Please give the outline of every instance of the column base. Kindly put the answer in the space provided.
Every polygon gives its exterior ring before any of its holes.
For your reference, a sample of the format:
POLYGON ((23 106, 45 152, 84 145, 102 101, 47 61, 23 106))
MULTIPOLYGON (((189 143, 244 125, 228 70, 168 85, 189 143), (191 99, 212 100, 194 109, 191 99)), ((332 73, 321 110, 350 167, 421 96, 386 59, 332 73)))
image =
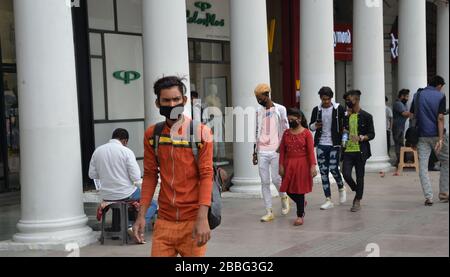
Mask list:
POLYGON ((45 221, 28 221, 22 220, 16 225, 20 232, 14 235, 12 241, 7 241, 0 244, 0 250, 20 251, 33 250, 47 250, 68 251, 72 251, 97 242, 98 240, 99 234, 93 231, 90 227, 86 226, 88 219, 85 215, 78 217, 69 219, 45 221))
MULTIPOLYGON (((235 184, 231 187, 229 192, 224 192, 222 195, 223 198, 239 198, 258 199, 262 199, 261 183, 259 179, 233 178, 232 183, 235 184)), ((313 180, 315 185, 322 185, 322 179, 319 173, 313 180)), ((271 193, 273 197, 278 197, 279 194, 275 186, 272 183, 271 188, 271 193)), ((336 181, 330 173, 329 179, 331 185, 335 185, 336 181)))
POLYGON ((395 169, 389 161, 389 157, 385 156, 387 157, 382 157, 372 158, 367 161, 366 166, 366 172, 371 173, 387 172, 391 172, 395 171, 395 169))
MULTIPOLYGON (((258 199, 262 199, 261 183, 260 179, 235 178, 233 178, 232 182, 234 185, 230 188, 230 192, 226 192, 222 194, 222 197, 227 198, 245 198, 258 199)), ((272 183, 271 188, 271 193, 273 197, 278 197, 279 194, 275 186, 272 183)))

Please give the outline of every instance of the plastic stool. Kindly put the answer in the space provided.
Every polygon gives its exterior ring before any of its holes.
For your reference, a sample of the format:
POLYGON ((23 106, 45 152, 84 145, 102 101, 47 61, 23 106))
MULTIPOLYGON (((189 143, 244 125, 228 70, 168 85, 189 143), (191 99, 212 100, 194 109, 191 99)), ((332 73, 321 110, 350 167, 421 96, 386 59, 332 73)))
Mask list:
POLYGON ((105 220, 107 212, 103 212, 102 216, 101 231, 100 241, 103 246, 105 238, 109 238, 118 237, 122 240, 122 245, 127 244, 128 242, 128 232, 127 234, 128 226, 128 212, 129 202, 115 202, 106 207, 104 211, 109 208, 113 213, 113 221, 111 231, 105 231, 105 220))
POLYGON ((419 173, 419 164, 418 155, 417 151, 410 147, 401 147, 400 154, 400 161, 398 167, 398 172, 401 173, 402 173, 404 168, 415 168, 417 173, 419 173), (405 154, 408 153, 413 153, 414 157, 414 162, 412 163, 405 163, 405 154))

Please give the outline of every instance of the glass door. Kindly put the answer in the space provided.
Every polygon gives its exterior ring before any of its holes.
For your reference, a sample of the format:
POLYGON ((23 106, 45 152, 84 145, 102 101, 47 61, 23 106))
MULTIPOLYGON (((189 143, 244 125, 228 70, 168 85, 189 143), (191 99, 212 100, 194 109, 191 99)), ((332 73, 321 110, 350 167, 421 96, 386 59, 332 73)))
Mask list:
POLYGON ((17 80, 17 76, 14 65, 3 66, 3 88, 4 110, 3 114, 5 119, 5 123, 6 149, 6 155, 3 156, 8 160, 4 164, 8 165, 7 170, 8 176, 8 180, 6 190, 19 190, 20 156, 19 133, 19 112, 18 101, 17 80))
MULTIPOLYGON (((7 190, 8 186, 8 180, 7 175, 8 177, 7 152, 6 126, 6 121, 4 116, 0 116, 0 192, 7 190)), ((0 47, 0 114, 3 115, 5 108, 4 98, 3 77, 3 69, 1 61, 2 61, 1 56, 1 44, 0 47)))
POLYGON ((20 190, 20 182, 19 178, 20 168, 19 122, 19 115, 18 96, 16 66, 15 43, 15 30, 14 23, 13 0, 1 0, 0 3, 0 192, 20 190))

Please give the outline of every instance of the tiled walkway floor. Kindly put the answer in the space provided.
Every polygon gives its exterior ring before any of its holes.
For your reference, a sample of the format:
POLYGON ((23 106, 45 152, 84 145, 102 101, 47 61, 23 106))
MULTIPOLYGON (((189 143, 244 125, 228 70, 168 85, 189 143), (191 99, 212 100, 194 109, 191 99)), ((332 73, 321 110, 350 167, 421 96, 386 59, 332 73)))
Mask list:
MULTIPOLYGON (((323 200, 322 187, 315 185, 313 193, 307 196, 308 204, 304 226, 296 227, 291 225, 295 217, 295 209, 287 217, 280 216, 280 199, 274 199, 274 208, 277 214, 275 221, 268 223, 262 223, 258 221, 264 212, 262 199, 238 199, 228 198, 224 199, 223 224, 213 233, 207 256, 244 257, 254 256, 261 257, 280 256, 284 257, 319 256, 366 256, 374 251, 369 248, 374 245, 379 248, 381 256, 449 256, 449 204, 437 203, 432 207, 425 207, 417 173, 408 172, 402 177, 387 176, 382 178, 375 174, 369 174, 366 179, 366 190, 361 213, 353 213, 349 212, 354 193, 348 192, 349 200, 345 205, 337 205, 338 197, 336 186, 333 190, 333 198, 336 205, 334 209, 327 211, 319 211, 323 200)), ((96 244, 81 249, 81 256, 87 257, 100 256, 112 257, 117 256, 135 256, 144 257, 149 256, 151 244, 121 246, 117 241, 107 241, 105 245, 96 244)), ((10 239, 19 216, 19 206, 0 207, 0 239, 10 239)), ((0 256, 64 256, 68 253, 56 252, 12 252, 0 251, 0 256)), ((431 173, 436 197, 438 192, 438 172, 431 173)), ((146 239, 151 242, 151 232, 146 239)))

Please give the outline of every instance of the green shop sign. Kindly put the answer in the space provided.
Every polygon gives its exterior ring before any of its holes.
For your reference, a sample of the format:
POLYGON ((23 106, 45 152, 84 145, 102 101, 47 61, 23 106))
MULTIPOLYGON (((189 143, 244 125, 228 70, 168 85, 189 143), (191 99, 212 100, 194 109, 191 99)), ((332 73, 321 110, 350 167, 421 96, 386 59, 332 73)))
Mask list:
POLYGON ((114 78, 122 81, 126 84, 130 84, 132 80, 133 81, 140 79, 141 75, 141 74, 135 71, 118 71, 113 73, 114 78))
MULTIPOLYGON (((199 12, 200 11, 196 10, 192 13, 190 10, 187 10, 187 23, 190 24, 194 24, 203 25, 206 27, 212 26, 215 27, 224 27, 225 25, 225 19, 217 20, 217 15, 212 13, 206 12, 205 17, 203 18, 199 18, 199 12)), ((212 4, 207 2, 195 2, 194 6, 200 10, 202 12, 204 12, 212 8, 212 4)))

